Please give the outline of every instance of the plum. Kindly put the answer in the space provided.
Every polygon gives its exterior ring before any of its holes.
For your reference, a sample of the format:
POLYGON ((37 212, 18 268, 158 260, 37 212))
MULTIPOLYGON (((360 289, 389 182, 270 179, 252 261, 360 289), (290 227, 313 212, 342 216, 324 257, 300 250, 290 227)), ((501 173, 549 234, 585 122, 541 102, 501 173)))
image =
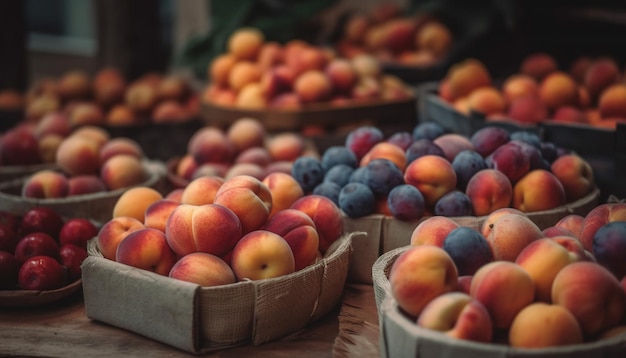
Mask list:
POLYGON ((332 167, 338 164, 344 164, 354 168, 358 167, 358 162, 355 154, 345 146, 336 145, 338 146, 332 146, 326 149, 323 154, 321 159, 321 163, 324 170, 327 171, 332 167))
POLYGON ((457 176, 457 189, 464 192, 468 182, 475 173, 483 169, 487 169, 487 164, 481 154, 472 150, 465 150, 456 155, 452 163, 453 168, 457 176))
POLYGON ((475 151, 479 153, 482 157, 486 157, 502 145, 506 143, 510 140, 509 132, 504 128, 496 126, 486 126, 476 131, 470 138, 470 139, 475 151))
POLYGON ((324 174, 323 182, 332 182, 336 183, 340 187, 342 187, 349 182, 351 174, 356 169, 345 164, 337 164, 332 167, 326 171, 325 176, 324 174))
POLYGON ((538 149, 541 149, 541 139, 537 133, 535 133, 528 131, 522 130, 518 130, 511 133, 510 134, 510 139, 513 140, 517 140, 528 143, 534 146, 538 149))
POLYGON ((380 196, 385 196, 395 187, 401 184, 404 184, 404 173, 390 160, 382 158, 378 158, 371 161, 365 166, 364 177, 366 185, 370 188, 375 195, 380 196))
POLYGON ((511 182, 513 184, 515 183, 530 170, 530 159, 521 146, 512 141, 499 147, 485 159, 488 167, 495 169, 503 173, 511 182))
POLYGON ((348 217, 354 218, 366 216, 374 212, 376 205, 376 199, 374 194, 368 186, 364 184, 354 182, 356 183, 350 183, 344 186, 339 193, 338 201, 340 207, 348 217))
POLYGON ((614 221, 603 225, 596 232, 593 237, 592 246, 592 251, 597 263, 605 267, 610 271, 620 280, 626 276, 626 221, 614 221))
POLYGON ((353 152, 359 160, 376 144, 384 140, 384 134, 380 129, 374 126, 361 126, 349 132, 345 141, 345 146, 353 152))
POLYGON ((366 171, 366 167, 358 167, 353 170, 353 171, 350 176, 349 183, 356 182, 368 185, 365 176, 366 171))
POLYGON ((460 191, 452 191, 443 196, 435 203, 434 214, 448 217, 465 216, 473 216, 473 206, 470 198, 464 193, 460 191))
POLYGON ((471 228, 462 226, 454 229, 448 233, 443 242, 443 248, 450 256, 457 267, 459 276, 472 275, 481 267, 486 264, 493 261, 493 256, 488 242, 484 236, 476 230, 471 228))
POLYGON ((323 181, 325 173, 319 160, 310 156, 301 156, 294 161, 291 173, 293 177, 300 185, 305 193, 309 193, 319 184, 323 181))
POLYGON ((418 188, 408 184, 401 184, 392 189, 388 194, 387 201, 388 206, 394 218, 405 221, 415 220, 423 217, 425 210, 425 203, 424 198, 418 188))
POLYGON ((410 146, 413 141, 413 137, 412 134, 406 131, 400 131, 393 133, 387 140, 387 142, 391 143, 401 148, 401 149, 406 151, 406 149, 410 146))
POLYGON ((316 195, 320 195, 328 198, 334 202, 339 207, 339 202, 338 200, 341 187, 334 182, 328 181, 324 181, 318 185, 314 188, 312 194, 316 195))
POLYGON ((412 134, 414 140, 424 139, 428 139, 433 140, 438 137, 442 135, 446 132, 445 128, 436 122, 422 122, 414 127, 412 134))
POLYGON ((430 139, 418 139, 413 142, 406 150, 406 154, 407 164, 422 156, 430 154, 438 155, 445 158, 445 153, 441 147, 434 143, 434 141, 430 139))

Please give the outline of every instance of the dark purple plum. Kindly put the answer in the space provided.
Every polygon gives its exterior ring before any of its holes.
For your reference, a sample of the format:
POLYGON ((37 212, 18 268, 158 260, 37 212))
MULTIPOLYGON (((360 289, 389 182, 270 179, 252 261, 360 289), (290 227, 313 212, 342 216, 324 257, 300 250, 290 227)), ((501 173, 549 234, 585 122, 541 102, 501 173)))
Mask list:
POLYGON ((530 144, 534 146, 538 149, 541 149, 541 139, 537 133, 522 130, 518 130, 511 133, 510 134, 510 140, 519 140, 530 144))
POLYGON ((340 187, 342 187, 349 182, 351 174, 355 169, 345 164, 337 164, 326 171, 323 182, 332 182, 336 183, 340 187))
POLYGON ((415 126, 413 130, 412 135, 414 140, 424 139, 428 139, 433 140, 441 135, 446 133, 445 128, 436 122, 429 121, 427 122, 422 122, 415 126))
POLYGON ((325 173, 319 160, 310 156, 301 156, 294 161, 291 172, 292 177, 299 183, 305 193, 309 193, 319 184, 323 181, 325 173))
POLYGON ((355 154, 358 161, 376 144, 384 140, 384 134, 379 128, 372 126, 361 126, 349 132, 345 141, 345 146, 355 154))
POLYGON ((504 128, 496 126, 486 126, 476 131, 470 138, 470 139, 475 151, 479 153, 482 157, 486 157, 494 151, 500 146, 506 143, 510 140, 509 132, 504 128))
POLYGON ((483 157, 478 152, 471 150, 464 150, 457 154, 453 160, 452 165, 457 177, 457 189, 464 193, 468 182, 475 173, 483 169, 487 169, 487 165, 483 157))
POLYGON ((609 270, 620 280, 626 275, 626 222, 622 221, 614 221, 603 225, 598 229, 594 235, 592 243, 592 252, 597 262, 609 270))
POLYGON ((452 191, 441 197, 435 204, 434 211, 434 215, 446 216, 448 217, 469 216, 473 216, 473 208, 471 200, 466 194, 460 191, 452 191))
POLYGON ((544 158, 541 151, 537 148, 531 144, 523 141, 517 140, 512 140, 511 143, 518 145, 521 147, 523 153, 529 158, 530 166, 530 170, 538 169, 542 169, 550 171, 550 165, 544 158))
POLYGON ((398 186, 397 186, 390 191, 387 198, 387 204, 394 218, 405 221, 409 221, 419 219, 424 216, 425 208, 424 198, 421 192, 414 186, 407 184, 403 184, 398 186))
POLYGON ((407 161, 409 163, 420 157, 424 155, 438 155, 445 158, 445 153, 441 147, 434 143, 434 141, 429 139, 418 139, 413 142, 407 149, 405 152, 407 161))
POLYGON ((376 206, 376 199, 374 194, 370 188, 366 185, 361 183, 349 183, 342 188, 339 193, 338 200, 340 209, 349 217, 354 218, 362 217, 374 213, 376 206))
POLYGON ((325 171, 338 164, 344 164, 354 168, 358 167, 358 162, 355 154, 349 149, 345 146, 332 146, 325 150, 322 156, 321 161, 322 166, 325 171))
POLYGON ((367 182, 365 176, 365 167, 359 167, 355 168, 350 177, 349 181, 350 183, 355 182, 366 184, 367 182))
POLYGON ((443 248, 451 257, 457 268, 459 276, 469 275, 473 275, 479 268, 493 260, 493 256, 488 243, 484 236, 476 230, 468 227, 461 226, 450 231, 444 240, 443 244, 443 248))
POLYGON ((413 139, 412 134, 406 131, 400 131, 392 134, 387 140, 387 142, 391 143, 399 147, 403 150, 406 151, 406 149, 410 146, 413 141, 413 139))
POLYGON ((320 195, 328 198, 332 201, 339 207, 338 197, 339 199, 339 193, 342 187, 333 182, 327 181, 321 183, 314 188, 312 194, 316 195, 320 195))
POLYGON ((551 163, 558 157, 557 149, 556 145, 552 142, 542 142, 541 145, 541 152, 544 159, 551 163))
POLYGON ((517 145, 514 141, 511 141, 499 147, 491 154, 485 158, 486 163, 488 167, 498 170, 507 176, 513 185, 530 170, 530 159, 524 152, 521 146, 517 145))
POLYGON ((365 183, 372 191, 376 196, 385 196, 395 187, 404 183, 404 174, 394 163, 387 159, 379 158, 370 161, 365 167, 364 175, 365 183))

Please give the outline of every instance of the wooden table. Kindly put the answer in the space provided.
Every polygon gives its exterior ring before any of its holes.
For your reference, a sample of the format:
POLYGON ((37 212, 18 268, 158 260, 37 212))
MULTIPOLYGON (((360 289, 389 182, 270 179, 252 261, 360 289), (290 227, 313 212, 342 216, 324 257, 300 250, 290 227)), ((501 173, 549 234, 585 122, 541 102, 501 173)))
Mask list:
MULTIPOLYGON (((189 357, 194 355, 128 331, 99 322, 87 319, 81 291, 63 300, 47 307, 15 308, 0 308, 0 355, 28 357, 160 357, 189 357)), ((242 346, 203 355, 209 357, 231 357, 254 356, 258 358, 267 357, 379 357, 377 334, 378 325, 372 286, 349 283, 344 291, 343 303, 325 317, 306 328, 281 339, 259 346, 242 346)))

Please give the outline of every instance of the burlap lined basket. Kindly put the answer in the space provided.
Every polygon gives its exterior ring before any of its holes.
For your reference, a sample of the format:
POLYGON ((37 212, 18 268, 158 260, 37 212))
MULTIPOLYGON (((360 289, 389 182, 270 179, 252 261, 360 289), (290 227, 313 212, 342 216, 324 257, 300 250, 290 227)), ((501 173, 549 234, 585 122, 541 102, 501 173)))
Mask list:
POLYGON ((292 274, 276 278, 256 281, 244 281, 228 285, 213 287, 203 287, 118 263, 101 257, 93 239, 89 246, 89 256, 82 265, 84 297, 86 313, 89 318, 107 323, 145 336, 189 352, 199 354, 247 344, 259 345, 283 337, 300 329, 326 315, 340 302, 346 280, 352 252, 352 239, 366 234, 357 232, 345 235, 334 243, 322 259, 316 263, 292 274))

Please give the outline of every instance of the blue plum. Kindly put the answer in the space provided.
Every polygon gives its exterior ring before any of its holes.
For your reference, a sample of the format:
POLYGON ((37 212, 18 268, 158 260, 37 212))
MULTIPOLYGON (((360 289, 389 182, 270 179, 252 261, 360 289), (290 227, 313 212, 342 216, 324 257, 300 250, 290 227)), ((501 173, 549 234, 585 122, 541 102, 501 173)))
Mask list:
POLYGON ((473 208, 471 200, 466 194, 460 191, 452 191, 443 196, 435 203, 434 214, 448 217, 467 216, 473 216, 473 208))
POLYGON ((292 177, 299 183, 305 193, 309 193, 319 184, 323 181, 325 174, 320 161, 314 157, 308 156, 301 156, 294 161, 291 172, 292 177))
POLYGON ((368 185, 367 184, 367 181, 365 176, 366 172, 365 168, 367 167, 358 167, 353 170, 349 179, 349 183, 356 182, 368 185))
POLYGON ((478 152, 471 150, 464 150, 457 154, 452 163, 452 166, 457 176, 457 189, 464 193, 468 182, 474 174, 483 169, 487 169, 487 165, 483 157, 478 152))
POLYGON ((355 154, 358 161, 376 144, 384 140, 384 134, 380 129, 374 126, 361 126, 349 132, 345 141, 345 146, 355 154))
POLYGON ((601 265, 605 267, 615 275, 620 281, 626 274, 626 221, 614 221, 603 225, 596 232, 593 237, 592 246, 592 252, 597 262, 601 265))
POLYGON ((476 131, 470 138, 470 140, 474 148, 474 150, 484 157, 488 156, 500 146, 506 143, 510 140, 509 132, 504 128, 496 126, 486 126, 476 131))
POLYGON ((422 193, 414 186, 407 184, 403 184, 397 186, 390 191, 387 198, 387 204, 394 218, 405 221, 420 219, 424 216, 425 208, 425 202, 422 193))
POLYGON ((350 177, 352 173, 355 169, 345 164, 337 164, 326 171, 323 182, 332 182, 336 183, 340 187, 342 187, 350 181, 350 177))
POLYGON ((404 184, 404 173, 394 163, 387 159, 381 158, 370 161, 365 167, 364 176, 366 185, 378 196, 385 196, 395 187, 401 184, 404 184))
POLYGON ((445 153, 441 147, 434 143, 434 141, 429 139, 418 139, 413 142, 407 149, 405 152, 407 161, 409 163, 422 156, 431 154, 440 156, 445 158, 445 153))
POLYGON ((534 133, 529 131, 521 130, 517 130, 519 131, 515 131, 510 134, 510 139, 513 140, 517 140, 522 141, 528 143, 532 145, 538 149, 541 149, 541 139, 537 133, 534 133))
POLYGON ((322 156, 321 161, 322 166, 326 172, 332 167, 338 164, 344 164, 354 168, 358 167, 358 162, 355 154, 345 146, 336 145, 338 146, 332 146, 325 150, 322 156))
POLYGON ((342 188, 338 198, 339 206, 347 216, 353 218, 361 217, 374 213, 376 206, 376 199, 374 194, 370 188, 366 185, 361 183, 349 183, 342 188))
POLYGON ((387 140, 387 142, 394 144, 406 151, 406 149, 410 146, 413 141, 413 139, 412 134, 406 131, 400 131, 393 133, 387 140))
POLYGON ((436 122, 429 121, 427 122, 422 122, 415 126, 413 130, 412 135, 414 140, 424 139, 428 139, 433 140, 446 132, 445 128, 436 122))
POLYGON ((325 181, 316 186, 313 190, 312 194, 316 195, 320 195, 328 198, 333 201, 335 205, 339 206, 339 200, 338 202, 339 194, 340 190, 341 192, 341 187, 335 183, 329 181, 325 181))
POLYGON ((493 261, 493 255, 488 242, 484 236, 476 230, 468 227, 461 226, 450 231, 443 241, 443 249, 450 255, 458 270, 459 276, 472 275, 481 267, 486 264, 493 261))

